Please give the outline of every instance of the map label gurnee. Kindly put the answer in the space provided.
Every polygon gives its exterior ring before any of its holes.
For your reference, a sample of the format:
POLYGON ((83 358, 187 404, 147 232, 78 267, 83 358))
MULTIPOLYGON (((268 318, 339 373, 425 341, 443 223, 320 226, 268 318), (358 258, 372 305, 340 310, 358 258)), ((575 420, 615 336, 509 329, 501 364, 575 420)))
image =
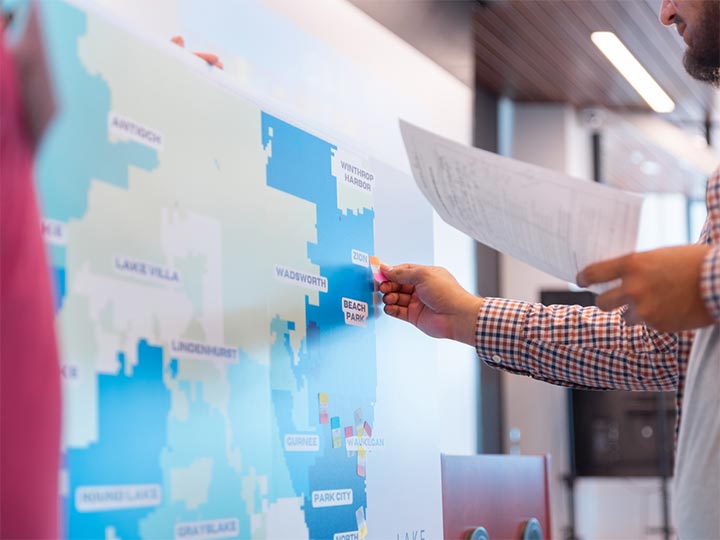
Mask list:
POLYGON ((129 139, 159 151, 163 149, 163 136, 157 131, 147 127, 135 121, 125 117, 111 110, 108 115, 108 126, 109 132, 123 139, 129 139))
POLYGON ((235 518, 176 523, 175 527, 175 540, 206 540, 230 538, 236 538, 239 534, 239 519, 235 518))
POLYGON ((312 506, 315 508, 351 505, 353 502, 353 493, 352 489, 341 489, 339 490, 329 490, 313 491, 311 495, 312 497, 312 506))
POLYGON ((64 222, 52 219, 46 218, 41 220, 41 226, 43 237, 46 243, 53 245, 58 245, 63 246, 67 244, 67 230, 66 225, 64 222))
POLYGON ((368 304, 360 301, 344 297, 342 297, 342 309, 344 313, 345 324, 364 327, 365 325, 368 313, 368 304))
POLYGON ((299 286, 322 292, 328 292, 328 280, 324 277, 297 270, 280 265, 275 265, 275 275, 276 279, 299 286))
POLYGON ((149 262, 118 255, 114 255, 114 268, 116 272, 127 275, 130 275, 166 284, 180 283, 180 275, 177 270, 157 264, 149 262))
POLYGON ((103 485, 78 487, 75 492, 75 506, 78 512, 98 512, 102 511, 159 506, 162 501, 162 487, 158 484, 142 484, 138 485, 103 485))
POLYGON ((352 249, 351 256, 353 264, 355 264, 367 268, 369 267, 369 256, 368 254, 358 250, 352 249))
POLYGON ((222 360, 233 362, 239 361, 239 348, 205 343, 187 340, 176 339, 171 341, 171 350, 174 355, 184 358, 213 361, 222 360))
POLYGON ((320 449, 320 439, 318 435, 312 434, 286 434, 284 440, 284 446, 286 451, 295 452, 318 452, 320 449))

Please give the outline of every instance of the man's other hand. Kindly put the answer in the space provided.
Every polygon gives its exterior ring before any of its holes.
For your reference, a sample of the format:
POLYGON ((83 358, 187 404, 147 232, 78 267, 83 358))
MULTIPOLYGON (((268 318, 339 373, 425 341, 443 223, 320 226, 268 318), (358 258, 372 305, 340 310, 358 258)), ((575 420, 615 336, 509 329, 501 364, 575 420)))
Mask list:
POLYGON ((386 314, 411 323, 425 333, 433 337, 453 339, 475 347, 475 331, 478 312, 484 300, 475 296, 464 290, 451 274, 443 268, 403 264, 392 267, 382 265, 381 270, 388 280, 380 285, 380 290, 383 294, 384 310, 386 314))
MULTIPOLYGON (((212 53, 198 52, 194 52, 193 54, 206 61, 209 65, 217 67, 220 69, 224 69, 224 66, 217 55, 212 53)), ((184 39, 180 36, 175 36, 170 40, 174 43, 184 48, 185 44, 184 39)))
POLYGON ((707 311, 700 292, 700 279, 702 264, 711 247, 699 244, 695 245, 665 248, 625 256, 589 265, 578 274, 577 283, 582 287, 618 280, 621 284, 597 297, 596 303, 601 310, 609 311, 627 304, 625 319, 628 324, 638 324, 644 322, 658 331, 673 332, 698 328, 711 325, 714 321, 707 311))

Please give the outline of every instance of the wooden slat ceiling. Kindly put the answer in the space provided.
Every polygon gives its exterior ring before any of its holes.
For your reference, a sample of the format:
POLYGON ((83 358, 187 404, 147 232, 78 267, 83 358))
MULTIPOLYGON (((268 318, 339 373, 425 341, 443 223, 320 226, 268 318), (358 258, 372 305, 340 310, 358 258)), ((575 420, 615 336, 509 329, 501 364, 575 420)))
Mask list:
POLYGON ((664 116, 669 120, 682 124, 702 124, 708 119, 717 121, 714 92, 710 87, 693 80, 685 73, 682 62, 685 45, 675 29, 662 26, 658 19, 658 10, 661 0, 489 0, 481 3, 474 11, 473 27, 476 67, 476 83, 496 93, 521 101, 568 102, 578 107, 601 106, 620 111, 650 111, 649 107, 594 45, 589 37, 593 31, 612 31, 619 37, 676 103, 676 111, 664 116))

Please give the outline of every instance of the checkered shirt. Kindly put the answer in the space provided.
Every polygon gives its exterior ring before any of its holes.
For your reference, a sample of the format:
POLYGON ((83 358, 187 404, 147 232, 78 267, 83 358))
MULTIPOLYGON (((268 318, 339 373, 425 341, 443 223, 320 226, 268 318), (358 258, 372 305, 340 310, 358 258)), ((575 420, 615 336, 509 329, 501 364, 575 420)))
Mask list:
MULTIPOLYGON (((476 331, 476 349, 479 357, 491 366, 551 383, 580 389, 613 390, 676 391, 677 418, 676 433, 679 428, 685 379, 695 332, 662 333, 644 325, 628 326, 622 318, 623 308, 610 312, 604 312, 595 307, 589 307, 536 304, 497 298, 487 298, 478 315, 476 331)), ((720 169, 709 179, 706 199, 708 214, 699 242, 713 246, 703 262, 700 283, 701 294, 709 313, 720 322, 720 169)))

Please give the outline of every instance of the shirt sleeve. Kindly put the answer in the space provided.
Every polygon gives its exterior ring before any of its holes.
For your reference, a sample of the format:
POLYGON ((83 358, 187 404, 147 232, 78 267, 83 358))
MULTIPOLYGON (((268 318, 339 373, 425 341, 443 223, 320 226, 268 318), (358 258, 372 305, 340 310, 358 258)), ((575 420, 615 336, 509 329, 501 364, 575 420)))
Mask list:
POLYGON ((677 388, 681 370, 679 366, 688 360, 695 332, 660 333, 644 325, 628 326, 622 318, 623 309, 606 313, 594 307, 566 306, 557 305, 549 306, 496 298, 487 298, 478 315, 476 330, 476 350, 481 359, 492 366, 554 384, 586 389, 607 390, 673 390, 677 388))
POLYGON ((701 271, 700 285, 701 295, 708 312, 716 321, 720 321, 720 247, 714 247, 709 251, 704 260, 701 271))

